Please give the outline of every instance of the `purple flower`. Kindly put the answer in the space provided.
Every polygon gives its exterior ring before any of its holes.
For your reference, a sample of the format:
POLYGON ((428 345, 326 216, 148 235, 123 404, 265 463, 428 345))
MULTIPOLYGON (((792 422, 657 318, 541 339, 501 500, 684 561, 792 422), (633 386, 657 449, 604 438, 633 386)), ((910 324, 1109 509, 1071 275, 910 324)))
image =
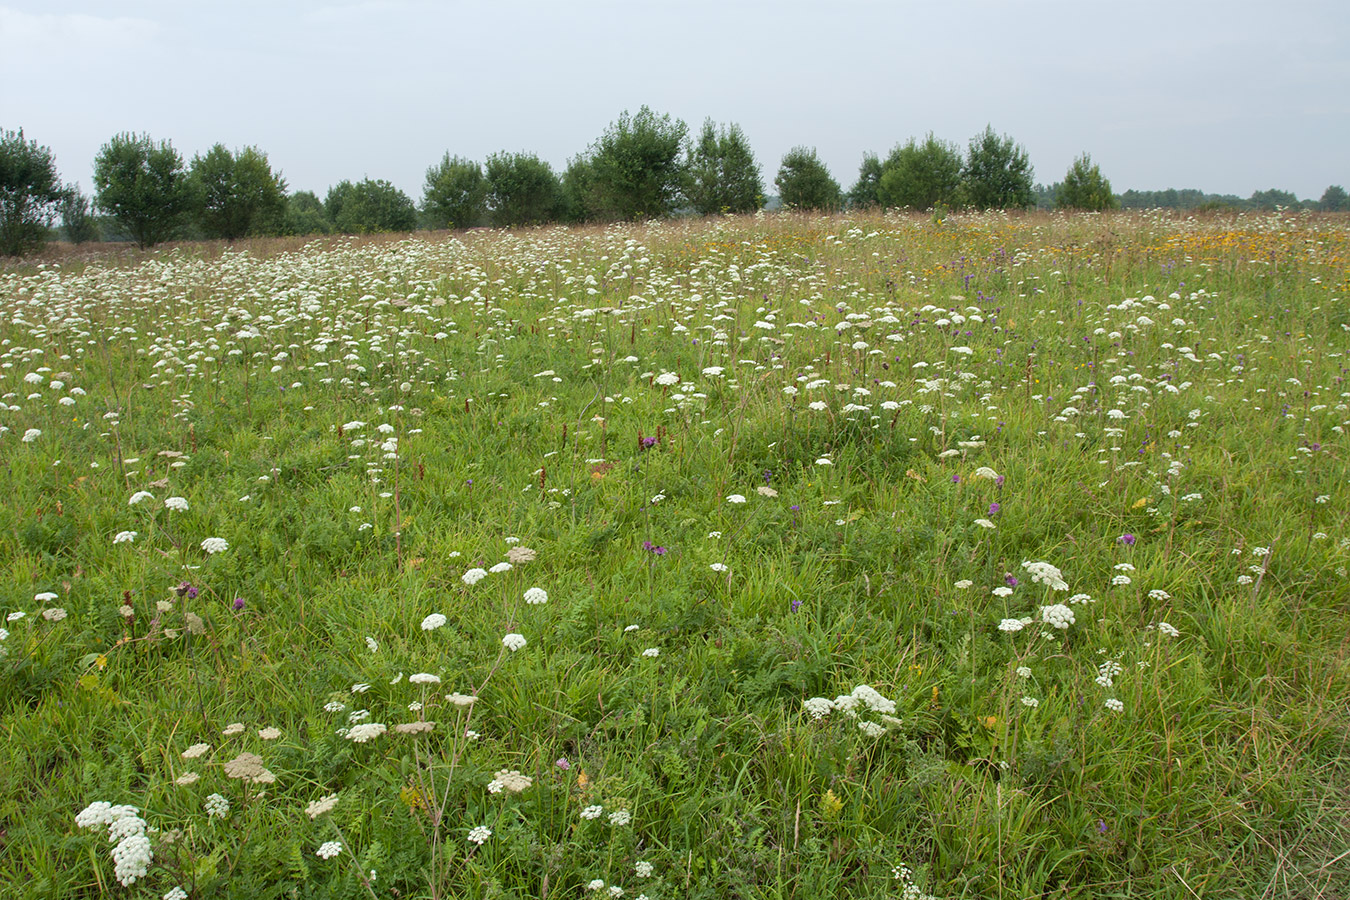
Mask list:
POLYGON ((1103 820, 1099 819, 1097 826, 1097 830, 1098 834, 1105 835, 1109 829, 1107 825, 1103 820))
POLYGON ((199 590, 192 586, 188 586, 186 591, 186 595, 188 599, 194 599, 198 596, 199 590))
POLYGON ((799 599, 795 599, 791 601, 791 609, 793 613, 797 612, 802 604, 803 601, 799 599))
MULTIPOLYGON (((997 487, 1001 488, 1004 484, 1006 479, 1004 475, 1001 474, 996 477, 995 482, 997 487)), ((1000 427, 1001 429, 1001 422, 1000 427)))
POLYGON ((556 760, 555 765, 560 769, 565 770, 569 770, 571 767, 570 763, 567 758, 563 757, 556 760))
POLYGON ((953 484, 959 484, 961 480, 960 474, 953 474, 952 479, 953 484))
POLYGON ((662 546, 655 546, 652 550, 652 552, 659 556, 665 555, 667 553, 667 549, 662 546))
POLYGON ((649 540, 645 540, 642 545, 643 549, 650 552, 654 549, 654 544, 649 540))
POLYGON ((1001 508, 1000 503, 994 502, 989 505, 988 516, 994 516, 999 512, 1001 508))
POLYGON ((1017 578, 1011 574, 1006 574, 1004 580, 1008 587, 1016 587, 1019 583, 1017 578))
POLYGON ((1136 540, 1135 536, 1131 533, 1126 533, 1117 538, 1118 542, 1126 546, 1132 546, 1135 544, 1136 540))
POLYGON ((243 610, 245 606, 245 600, 241 597, 235 597, 232 603, 232 608, 236 611, 243 610))
POLYGON ((640 438, 641 449, 649 449, 657 444, 657 438, 653 436, 649 436, 640 438))

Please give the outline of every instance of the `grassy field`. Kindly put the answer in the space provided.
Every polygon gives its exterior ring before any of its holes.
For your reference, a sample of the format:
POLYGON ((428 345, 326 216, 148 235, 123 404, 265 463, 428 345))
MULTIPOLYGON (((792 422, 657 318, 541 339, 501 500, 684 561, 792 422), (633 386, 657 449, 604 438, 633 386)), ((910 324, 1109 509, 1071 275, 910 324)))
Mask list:
POLYGON ((56 256, 0 271, 0 447, 7 499, 0 514, 0 894, 9 897, 1031 898, 1350 898, 1350 483, 1345 427, 1350 421, 1350 220, 1311 216, 1124 216, 760 217, 576 229, 176 248, 145 254, 56 256))

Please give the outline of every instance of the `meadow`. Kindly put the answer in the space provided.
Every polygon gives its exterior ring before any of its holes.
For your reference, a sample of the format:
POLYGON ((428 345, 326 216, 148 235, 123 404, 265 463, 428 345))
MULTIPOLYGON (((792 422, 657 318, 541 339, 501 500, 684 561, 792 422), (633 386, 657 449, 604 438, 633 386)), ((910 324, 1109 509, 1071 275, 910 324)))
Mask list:
POLYGON ((7 897, 940 898, 1333 898, 1350 896, 1350 478, 1344 429, 1350 422, 1350 221, 1329 215, 755 216, 585 228, 182 246, 149 253, 57 255, 0 270, 0 452, 6 475, 0 547, 0 893, 7 897))

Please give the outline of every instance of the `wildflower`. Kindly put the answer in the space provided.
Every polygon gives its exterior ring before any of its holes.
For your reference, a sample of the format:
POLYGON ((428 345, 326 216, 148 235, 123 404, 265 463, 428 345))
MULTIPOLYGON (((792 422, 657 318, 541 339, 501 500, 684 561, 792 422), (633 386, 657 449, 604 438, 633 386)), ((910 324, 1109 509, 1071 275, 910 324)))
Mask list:
POLYGON ((646 658, 655 658, 659 657, 660 651, 658 647, 652 647, 644 650, 641 655, 646 658))
POLYGON ((208 537, 202 541, 200 546, 202 550, 208 554, 214 554, 228 550, 229 546, 226 540, 218 537, 208 537))
POLYGON ((1039 561, 1035 562, 1023 561, 1022 567, 1030 573, 1033 583, 1040 583, 1056 591, 1068 589, 1068 584, 1064 581, 1061 571, 1053 565, 1047 562, 1039 561))
POLYGON ((246 729, 243 723, 231 723, 222 730, 222 735, 229 736, 240 734, 246 729))
POLYGON ((408 677, 409 684, 439 684, 441 680, 439 676, 429 673, 416 673, 408 677))
POLYGON ((507 560, 514 565, 518 565, 524 563, 533 561, 536 557, 536 551, 527 547, 519 546, 514 546, 509 549, 507 553, 507 560))
POLYGON ((470 569, 464 573, 461 577, 462 582, 466 585, 471 586, 475 584, 487 575, 487 571, 481 568, 476 567, 470 569))
POLYGON ((523 635, 516 633, 510 633, 505 635, 502 641, 503 645, 509 650, 514 652, 526 646, 527 642, 523 635))
POLYGON ((679 383, 680 379, 678 374, 668 372, 664 372, 656 376, 654 383, 660 386, 672 386, 679 383))
POLYGON ((480 846, 486 842, 491 837, 492 833, 491 829, 486 826, 480 825, 470 830, 467 836, 468 841, 480 846))
POLYGON ((828 715, 835 707, 833 702, 827 698, 819 697, 814 697, 803 701, 803 706, 806 711, 813 719, 818 721, 828 715))
POLYGON ((185 498, 176 496, 167 498, 164 502, 165 508, 176 511, 186 511, 190 508, 188 502, 185 498))
POLYGON ((514 793, 519 793, 529 788, 533 782, 532 778, 524 775, 519 770, 500 770, 494 774, 494 780, 509 792, 514 793))
POLYGON ((338 856, 342 852, 343 848, 341 842, 337 841, 329 841, 322 844, 316 852, 316 855, 325 860, 338 856))
POLYGON ((121 531, 116 534, 113 539, 113 544, 130 543, 135 541, 138 536, 138 532, 134 531, 121 531))
POLYGON ((973 581, 966 579, 955 582, 954 587, 958 589, 967 589, 973 586, 973 581))
POLYGON ((993 522, 986 518, 978 518, 974 520, 974 524, 987 529, 992 529, 997 527, 993 522))
POLYGON ((561 757, 555 761, 555 766, 565 771, 570 769, 571 765, 568 759, 564 757, 561 757))
POLYGON ((1074 623, 1075 619, 1073 611, 1068 606, 1061 604, 1040 607, 1041 620, 1057 629, 1064 630, 1074 623))
POLYGON ((67 617, 67 612, 64 608, 56 607, 43 610, 42 615, 43 619, 52 622, 57 622, 62 620, 67 617))
POLYGON ((586 890, 591 891, 596 891, 604 889, 606 883, 601 879, 595 879, 586 884, 586 890))
POLYGON ((1024 666, 1019 666, 1016 670, 1016 675, 1020 678, 1030 678, 1032 674, 1031 668, 1024 666))
POLYGON ((187 900, 188 894, 181 886, 175 886, 163 895, 162 900, 187 900))
POLYGON ((1068 601, 1070 605, 1076 605, 1085 604, 1093 602, 1090 595, 1083 593, 1079 593, 1071 596, 1068 601))
POLYGON ((580 813, 581 818, 588 820, 594 820, 599 818, 603 813, 603 807, 599 805, 592 805, 584 808, 580 813))
POLYGON ((537 587, 533 587, 524 592, 524 599, 527 604, 534 605, 545 604, 548 600, 548 595, 544 589, 537 587))
POLYGON ((1028 696, 1021 697, 1021 704, 1030 708, 1036 708, 1039 704, 1039 700, 1036 698, 1028 696))
POLYGON ((1120 574, 1113 576, 1111 583, 1114 586, 1120 586, 1129 585, 1131 582, 1130 576, 1123 574, 1120 574))
POLYGON ((341 712, 346 708, 345 704, 335 701, 330 701, 323 707, 325 711, 332 713, 341 712))
POLYGON ((974 478, 985 478, 995 480, 999 478, 998 472, 987 466, 981 466, 975 470, 972 476, 974 478))
POLYGON ((1130 533, 1126 533, 1117 538, 1117 542, 1127 546, 1132 546, 1135 544, 1136 540, 1135 536, 1130 533))
POLYGON ((609 822, 611 826, 618 827, 629 825, 631 821, 631 813, 627 810, 617 810, 609 814, 609 822))
POLYGON ((315 819, 319 816, 329 812, 335 807, 339 796, 335 793, 321 798, 308 804, 305 811, 309 818, 315 819))
POLYGON ((365 641, 367 647, 370 652, 374 653, 378 651, 378 642, 371 636, 366 636, 365 641))
POLYGON ((29 443, 35 441, 42 434, 41 430, 35 428, 31 428, 26 430, 21 439, 23 443, 29 443))
MULTIPOLYGON (((425 721, 419 720, 395 725, 395 731, 400 734, 410 734, 415 735, 429 732, 434 730, 435 723, 430 721, 425 721)), ((420 704, 414 704, 420 709, 420 704)))
POLYGON ((445 625, 447 620, 443 614, 438 613, 434 613, 426 616, 421 623, 421 629, 425 631, 431 631, 439 628, 445 625))
POLYGON ((992 589, 992 592, 995 596, 1004 597, 1010 596, 1013 592, 1011 587, 1005 585, 1001 585, 992 589))
POLYGON ((281 736, 281 732, 278 728, 272 727, 267 727, 259 730, 258 734, 261 740, 275 740, 281 736))
POLYGON ((1170 600, 1171 596, 1167 591, 1159 589, 1149 590, 1149 598, 1156 601, 1161 601, 1170 600))
POLYGON ((1124 709, 1124 704, 1118 699, 1114 698, 1110 698, 1104 701, 1105 708, 1116 713, 1121 713, 1124 709))
POLYGON ((356 743, 365 743, 374 738, 385 733, 387 729, 385 725, 380 723, 362 723, 351 727, 345 734, 346 738, 356 743))
POLYGON ((652 863, 648 861, 637 861, 634 865, 634 872, 637 877, 642 878, 648 878, 653 874, 654 868, 652 863))
POLYGON ((147 499, 153 500, 154 498, 152 494, 146 491, 136 491, 131 497, 128 502, 128 506, 133 506, 138 504, 147 499))
POLYGON ((229 777, 244 780, 253 780, 265 771, 262 758, 256 754, 249 752, 241 752, 233 759, 224 764, 224 772, 229 777))
POLYGON ((183 774, 175 779, 175 784, 181 786, 189 786, 197 782, 200 777, 199 773, 190 771, 183 774))
POLYGON ((1157 627, 1159 632, 1169 637, 1175 637, 1179 636, 1179 630, 1167 622, 1159 622, 1157 627))
POLYGON ((729 503, 736 504, 743 504, 746 502, 746 498, 742 495, 738 494, 731 494, 726 497, 726 499, 729 503))
POLYGON ((490 567, 488 571, 493 574, 501 574, 511 570, 513 567, 511 563, 507 562, 500 562, 490 567))
POLYGON ((223 819, 228 815, 230 808, 229 801, 222 795, 218 793, 213 793, 206 798, 204 806, 206 812, 209 817, 223 819))
POLYGON ((710 564, 710 569, 715 572, 722 573, 727 572, 730 570, 724 563, 716 563, 710 564))
POLYGON ((350 687, 350 692, 354 694, 367 692, 371 686, 369 683, 355 683, 350 687))
POLYGON ((477 700, 477 696, 461 694, 458 691, 447 695, 445 699, 454 705, 461 707, 466 707, 470 706, 477 700))

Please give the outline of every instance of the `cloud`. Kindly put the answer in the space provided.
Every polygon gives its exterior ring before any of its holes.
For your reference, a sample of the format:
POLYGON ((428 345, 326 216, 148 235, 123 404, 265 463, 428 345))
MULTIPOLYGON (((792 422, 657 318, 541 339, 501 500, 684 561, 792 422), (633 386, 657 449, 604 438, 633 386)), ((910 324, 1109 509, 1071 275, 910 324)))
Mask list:
POLYGON ((146 19, 124 16, 103 16, 75 13, 32 13, 0 6, 0 34, 4 34, 6 48, 0 63, 0 72, 17 73, 32 77, 34 68, 42 72, 73 65, 108 64, 154 42, 164 29, 157 23, 146 19))

